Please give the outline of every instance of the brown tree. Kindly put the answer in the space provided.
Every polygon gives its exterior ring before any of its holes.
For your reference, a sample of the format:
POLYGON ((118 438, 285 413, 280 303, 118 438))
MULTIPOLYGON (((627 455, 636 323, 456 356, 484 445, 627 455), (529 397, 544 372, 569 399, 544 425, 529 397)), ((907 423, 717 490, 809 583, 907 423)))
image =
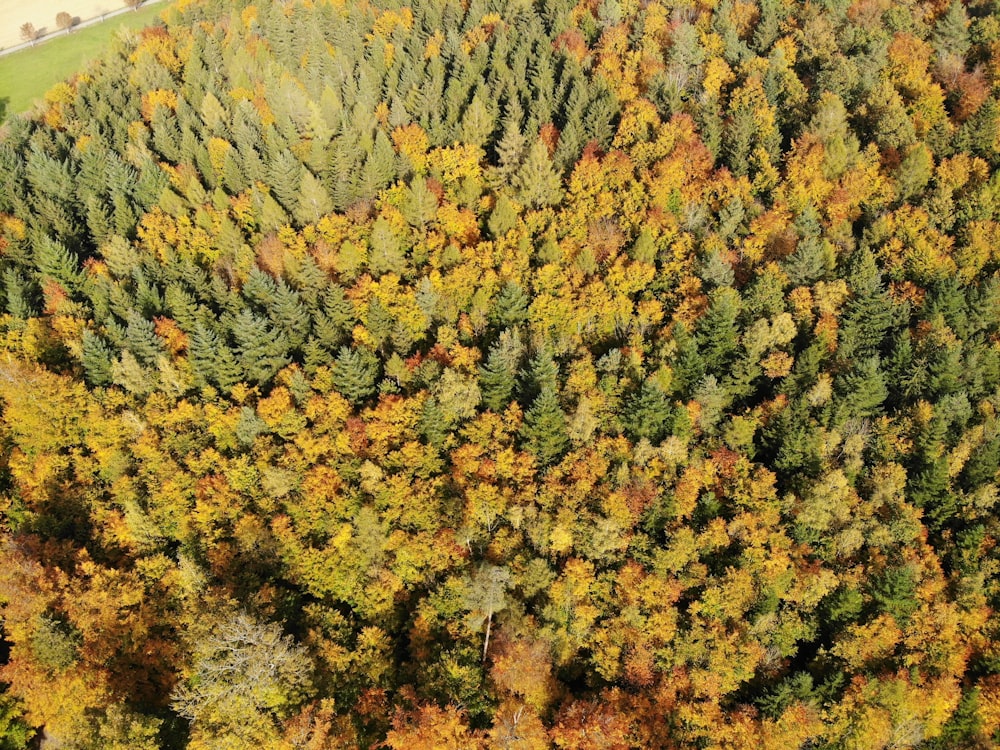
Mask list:
POLYGON ((31 43, 33 46, 41 34, 39 30, 30 22, 25 22, 20 28, 20 35, 23 40, 31 43))
POLYGON ((64 29, 69 33, 75 24, 76 19, 68 12, 62 11, 57 14, 56 19, 56 24, 59 29, 64 29))

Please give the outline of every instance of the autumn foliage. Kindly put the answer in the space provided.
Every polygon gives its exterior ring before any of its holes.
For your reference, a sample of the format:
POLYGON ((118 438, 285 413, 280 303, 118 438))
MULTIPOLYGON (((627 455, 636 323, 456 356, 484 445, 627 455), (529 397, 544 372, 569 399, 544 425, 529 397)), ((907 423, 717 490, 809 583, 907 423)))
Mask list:
POLYGON ((0 683, 0 748, 333 748, 575 750, 991 748, 1000 740, 1000 524, 1000 156, 1000 17, 989 2, 539 2, 180 1, 164 11, 160 25, 116 40, 105 55, 0 132, 0 683))

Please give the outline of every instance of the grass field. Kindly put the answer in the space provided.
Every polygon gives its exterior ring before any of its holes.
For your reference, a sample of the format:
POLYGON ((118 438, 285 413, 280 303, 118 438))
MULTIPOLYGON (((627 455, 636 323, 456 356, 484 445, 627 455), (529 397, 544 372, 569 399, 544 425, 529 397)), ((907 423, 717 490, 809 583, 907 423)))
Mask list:
POLYGON ((163 3, 155 3, 136 12, 130 12, 59 37, 25 50, 0 58, 0 121, 8 115, 26 110, 52 86, 83 68, 87 62, 97 57, 121 27, 141 28, 155 22, 167 5, 163 3))

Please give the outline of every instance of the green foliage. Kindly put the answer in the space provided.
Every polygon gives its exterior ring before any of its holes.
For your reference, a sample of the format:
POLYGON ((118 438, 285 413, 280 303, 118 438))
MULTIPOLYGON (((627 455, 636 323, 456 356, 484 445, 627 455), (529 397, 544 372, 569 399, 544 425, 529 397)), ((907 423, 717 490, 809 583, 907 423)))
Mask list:
POLYGON ((341 394, 350 401, 358 403, 372 395, 375 391, 375 385, 379 374, 378 363, 373 354, 364 348, 357 348, 341 347, 333 363, 334 385, 341 394))
POLYGON ((526 447, 537 459, 542 466, 548 466, 558 460, 569 446, 565 414, 562 410, 555 392, 552 388, 546 386, 534 400, 525 414, 524 423, 520 432, 526 447))

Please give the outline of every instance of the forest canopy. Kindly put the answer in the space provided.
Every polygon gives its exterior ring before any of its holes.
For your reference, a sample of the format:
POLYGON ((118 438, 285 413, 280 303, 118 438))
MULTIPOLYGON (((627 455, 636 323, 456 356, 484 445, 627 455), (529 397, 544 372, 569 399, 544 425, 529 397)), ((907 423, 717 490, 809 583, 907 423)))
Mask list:
POLYGON ((989 748, 1000 742, 1000 77, 1000 7, 990 1, 736 0, 179 0, 154 28, 120 35, 106 54, 0 130, 0 684, 0 750, 47 746, 80 750, 262 748, 855 750, 989 748))

